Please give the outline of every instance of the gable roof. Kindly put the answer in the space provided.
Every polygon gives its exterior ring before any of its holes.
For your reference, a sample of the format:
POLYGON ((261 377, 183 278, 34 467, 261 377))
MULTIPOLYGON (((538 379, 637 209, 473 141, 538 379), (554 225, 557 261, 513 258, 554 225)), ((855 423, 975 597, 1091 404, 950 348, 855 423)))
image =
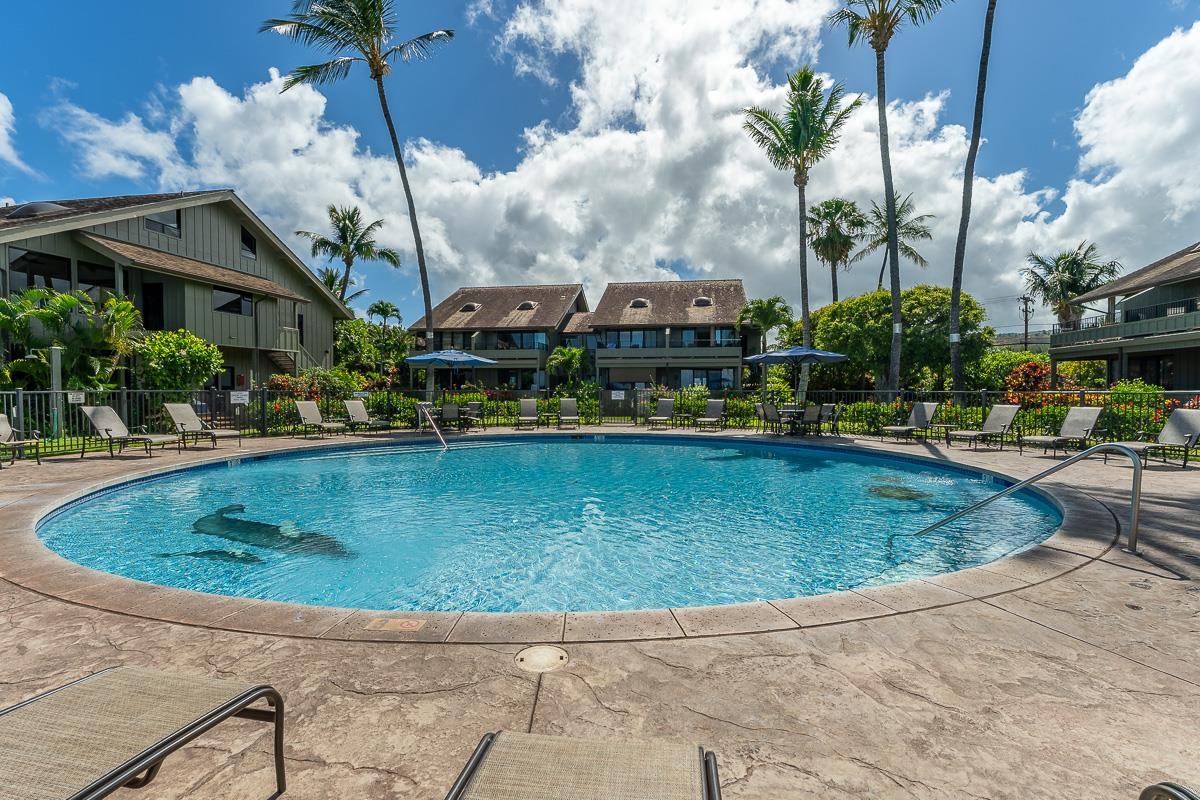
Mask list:
MULTIPOLYGON (((301 275, 320 298, 330 306, 336 318, 352 319, 355 315, 262 220, 230 188, 197 191, 43 201, 37 205, 49 204, 63 207, 61 211, 53 210, 33 216, 12 218, 13 212, 29 204, 0 208, 0 244, 32 237, 72 231, 157 212, 221 202, 230 202, 258 234, 268 240, 301 275)), ((214 268, 253 277, 234 269, 209 265, 214 268)), ((262 292, 281 297, 277 292, 262 292)))
MULTIPOLYGON (((583 288, 581 284, 557 284, 551 285, 464 287, 458 289, 433 309, 434 330, 557 329, 582 296, 583 288), (525 302, 533 303, 533 308, 519 309, 525 302), (477 306, 474 311, 463 310, 472 304, 477 306)), ((409 327, 409 331, 423 331, 426 325, 424 315, 418 321, 409 327)), ((582 298, 585 309, 587 298, 582 298)))
POLYGON ((264 278, 144 246, 80 231, 74 234, 77 241, 125 266, 131 265, 151 271, 248 291, 254 293, 306 303, 310 300, 275 282, 264 278))
POLYGON ((592 327, 591 323, 593 312, 577 312, 571 315, 563 329, 563 333, 572 334, 591 333, 592 327))
POLYGON ((1200 241, 1146 266, 1075 298, 1076 302, 1085 302, 1117 296, 1128 296, 1147 289, 1200 277, 1200 241))
POLYGON ((734 325, 747 300, 741 279, 727 280, 673 281, 609 283, 589 321, 593 328, 620 327, 652 327, 676 325, 734 325), (710 305, 696 305, 696 298, 710 298, 710 305), (646 300, 646 307, 630 307, 634 300, 646 300))
POLYGON ((228 190, 206 190, 201 191, 120 196, 42 201, 0 208, 0 233, 8 239, 11 231, 20 231, 25 235, 23 229, 43 228, 49 224, 68 221, 80 227, 97 223, 80 221, 81 219, 110 212, 132 212, 121 216, 129 216, 142 212, 140 207, 166 204, 174 206, 177 202, 233 193, 228 190), (61 206, 62 210, 51 210, 31 216, 11 216, 16 212, 34 205, 61 206))

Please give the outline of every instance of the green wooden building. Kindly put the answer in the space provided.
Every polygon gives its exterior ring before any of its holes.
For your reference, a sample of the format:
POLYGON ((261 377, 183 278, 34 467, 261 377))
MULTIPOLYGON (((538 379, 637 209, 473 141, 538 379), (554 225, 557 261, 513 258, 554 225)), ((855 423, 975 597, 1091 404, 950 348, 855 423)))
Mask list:
POLYGON ((47 201, 0 208, 0 291, 7 294, 37 285, 63 291, 80 289, 98 298, 106 291, 130 297, 141 312, 146 330, 186 329, 220 347, 228 369, 213 381, 218 389, 251 389, 272 373, 292 373, 309 366, 332 366, 334 321, 354 316, 232 190, 207 191, 47 201))

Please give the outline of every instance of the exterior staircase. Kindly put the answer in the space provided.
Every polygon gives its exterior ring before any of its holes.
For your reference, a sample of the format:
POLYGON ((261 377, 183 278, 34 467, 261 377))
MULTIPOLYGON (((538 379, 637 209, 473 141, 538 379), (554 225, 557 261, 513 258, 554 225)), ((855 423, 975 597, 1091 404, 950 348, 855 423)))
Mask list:
POLYGON ((296 354, 292 352, 280 350, 267 350, 266 355, 269 359, 281 373, 292 375, 297 374, 296 354))

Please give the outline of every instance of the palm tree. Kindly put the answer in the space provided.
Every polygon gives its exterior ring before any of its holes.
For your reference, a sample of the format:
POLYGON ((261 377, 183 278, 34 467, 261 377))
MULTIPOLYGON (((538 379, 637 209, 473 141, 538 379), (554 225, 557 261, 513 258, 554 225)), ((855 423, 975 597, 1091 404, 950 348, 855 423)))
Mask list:
POLYGON ((1053 309, 1061 325, 1068 326, 1082 315, 1083 307, 1073 299, 1116 278, 1123 266, 1117 261, 1101 261, 1097 246, 1084 240, 1074 250, 1061 252, 1050 258, 1031 252, 1027 257, 1027 267, 1022 270, 1028 293, 1053 309))
POLYGON ((355 206, 339 208, 330 204, 327 211, 333 234, 332 238, 316 232, 298 230, 294 233, 310 240, 312 257, 324 256, 330 259, 343 261, 344 269, 337 283, 339 299, 344 303, 350 302, 345 294, 352 283, 351 275, 354 262, 359 259, 384 261, 394 267, 399 267, 400 257, 396 250, 378 246, 373 236, 383 225, 383 219, 377 220, 367 225, 363 224, 360 208, 355 206))
POLYGON ((395 304, 385 300, 380 300, 372 303, 368 308, 366 313, 368 320, 375 316, 379 316, 385 329, 389 319, 394 316, 399 320, 400 316, 399 310, 395 304))
MULTIPOLYGON (((897 251, 908 260, 923 268, 927 266, 927 261, 910 242, 921 240, 930 240, 933 236, 928 223, 936 217, 930 214, 916 215, 911 193, 902 199, 898 197, 894 198, 892 205, 896 210, 897 251)), ((851 263, 856 263, 881 248, 885 248, 885 257, 880 270, 877 289, 882 289, 883 278, 888 262, 886 249, 888 245, 888 222, 886 210, 872 200, 872 209, 867 218, 868 223, 864 247, 851 258, 851 263)))
POLYGON ((949 319, 950 357, 953 389, 957 394, 965 390, 960 338, 960 311, 966 243, 971 210, 974 170, 981 136, 987 76, 996 0, 989 0, 986 11, 977 84, 971 139, 964 170, 962 209, 954 256, 949 319))
POLYGON ((547 358, 546 366, 549 371, 564 376, 568 385, 574 385, 579 382, 582 371, 585 352, 583 348, 563 346, 557 346, 547 358))
MULTIPOLYGON (((427 343, 433 340, 431 295, 424 250, 413 196, 394 123, 389 108, 383 81, 396 61, 405 62, 429 58, 440 45, 450 42, 455 33, 450 29, 439 29, 393 44, 397 18, 394 0, 294 0, 292 13, 286 19, 269 19, 260 27, 260 31, 274 31, 295 41, 327 51, 334 56, 333 60, 318 64, 297 67, 285 79, 282 92, 300 84, 323 85, 345 79, 356 62, 364 62, 375 85, 379 103, 389 134, 406 199, 413 236, 423 297, 427 343)), ((433 390, 433 370, 426 370, 426 390, 433 390)))
POLYGON ((766 152, 769 162, 778 169, 791 171, 798 195, 799 248, 802 334, 804 346, 811 346, 811 331, 807 267, 807 238, 806 188, 811 168, 829 154, 837 144, 841 130, 850 115, 862 102, 857 98, 843 105, 844 88, 836 82, 825 92, 823 82, 808 65, 788 76, 788 91, 786 105, 782 118, 771 111, 758 107, 746 109, 743 127, 753 142, 766 152))
MULTIPOLYGON (((326 266, 318 269, 317 277, 333 295, 340 297, 347 290, 342 281, 342 274, 341 270, 326 266)), ((347 305, 370 291, 366 288, 347 293, 343 302, 347 305)))
POLYGON ((851 253, 867 228, 867 221, 855 202, 842 198, 832 198, 816 205, 808 215, 808 240, 816 257, 830 268, 831 276, 832 300, 835 304, 839 300, 837 274, 839 269, 847 268, 851 253))
POLYGON ((891 296, 893 331, 890 351, 887 389, 895 390, 899 387, 902 326, 898 233, 898 220, 890 158, 887 119, 885 53, 892 38, 905 23, 915 26, 929 21, 944 4, 945 0, 848 0, 847 6, 831 15, 830 22, 835 25, 846 24, 850 46, 866 41, 876 54, 877 108, 881 157, 886 205, 887 236, 887 256, 891 266, 891 296))
POLYGON ((768 335, 777 328, 789 326, 793 323, 792 309, 783 297, 777 295, 764 299, 751 299, 740 311, 736 323, 738 330, 745 326, 756 329, 760 335, 760 351, 765 352, 767 348, 768 335))

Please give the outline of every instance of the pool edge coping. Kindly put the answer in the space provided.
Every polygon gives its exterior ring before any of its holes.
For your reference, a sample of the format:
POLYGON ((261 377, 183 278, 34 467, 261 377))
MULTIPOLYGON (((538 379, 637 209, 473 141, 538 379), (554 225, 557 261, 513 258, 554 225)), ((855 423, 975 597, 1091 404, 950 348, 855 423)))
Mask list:
MULTIPOLYGON (((309 441, 251 451, 216 451, 187 462, 129 470, 98 480, 90 479, 7 504, 0 531, 0 578, 40 595, 76 605, 150 620, 242 633, 350 642, 410 642, 480 644, 581 643, 683 639, 795 630, 916 612, 997 596, 1055 579, 1102 557, 1116 544, 1122 526, 1107 506, 1083 492, 1060 483, 1036 492, 1058 508, 1064 520, 1057 530, 1044 541, 981 566, 907 581, 820 595, 723 605, 623 611, 561 612, 436 612, 382 611, 299 604, 210 594, 146 583, 88 568, 64 558, 44 545, 35 531, 42 521, 76 500, 109 488, 170 473, 247 458, 318 451, 352 444, 363 448, 408 442, 434 441, 428 436, 376 436, 309 441), (418 631, 368 630, 367 626, 378 620, 420 620, 418 631)), ((815 441, 781 442, 787 446, 839 449, 985 473, 1014 483, 1017 479, 989 467, 858 445, 853 439, 821 437, 815 441)), ((520 433, 521 438, 592 436, 681 438, 731 442, 762 441, 756 433, 708 434, 596 428, 572 432, 520 433)), ((492 431, 486 438, 512 438, 516 432, 492 431)))

